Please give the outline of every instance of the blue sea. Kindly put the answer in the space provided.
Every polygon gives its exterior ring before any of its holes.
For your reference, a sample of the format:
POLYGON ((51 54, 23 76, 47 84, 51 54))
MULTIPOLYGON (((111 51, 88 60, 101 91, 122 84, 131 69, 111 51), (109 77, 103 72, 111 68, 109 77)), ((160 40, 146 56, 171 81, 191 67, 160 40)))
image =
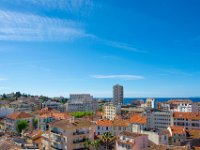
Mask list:
MULTIPOLYGON (((188 100, 192 100, 194 102, 200 102, 200 97, 185 98, 180 98, 182 97, 178 98, 174 98, 170 97, 172 98, 154 98, 158 101, 156 102, 165 102, 169 100, 176 99, 188 100)), ((130 104, 131 104, 132 101, 137 100, 143 100, 145 103, 146 98, 124 98, 124 103, 125 105, 130 104)), ((113 98, 100 98, 106 100, 110 100, 113 98)))

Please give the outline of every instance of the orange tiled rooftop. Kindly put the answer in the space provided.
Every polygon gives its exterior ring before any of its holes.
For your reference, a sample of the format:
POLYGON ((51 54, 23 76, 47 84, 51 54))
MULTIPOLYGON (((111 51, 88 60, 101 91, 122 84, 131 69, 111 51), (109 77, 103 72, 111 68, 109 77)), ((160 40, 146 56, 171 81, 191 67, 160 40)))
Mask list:
POLYGON ((173 136, 175 134, 185 134, 186 132, 185 128, 181 126, 170 126, 170 127, 172 131, 173 136))
POLYGON ((24 112, 15 112, 7 116, 7 118, 14 119, 21 119, 26 118, 30 118, 33 116, 31 114, 24 112))
POLYGON ((142 114, 133 114, 130 118, 130 123, 142 124, 146 124, 147 122, 147 117, 145 116, 140 115, 142 114))
POLYGON ((173 115, 174 119, 175 118, 189 119, 200 120, 200 113, 190 112, 174 112, 173 115))
POLYGON ((99 120, 95 123, 99 126, 112 126, 113 125, 113 121, 109 120, 99 120))

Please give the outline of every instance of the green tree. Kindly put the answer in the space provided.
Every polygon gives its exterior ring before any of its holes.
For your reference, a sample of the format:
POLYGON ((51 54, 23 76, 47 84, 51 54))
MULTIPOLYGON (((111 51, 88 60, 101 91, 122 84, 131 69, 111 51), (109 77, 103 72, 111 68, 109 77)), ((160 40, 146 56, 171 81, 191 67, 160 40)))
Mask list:
POLYGON ((112 136, 110 132, 105 132, 102 137, 103 142, 106 144, 106 150, 108 149, 108 146, 112 136))
POLYGON ((85 144, 86 148, 90 149, 91 146, 91 142, 88 138, 85 142, 85 144))
POLYGON ((7 97, 5 93, 2 95, 2 100, 5 100, 7 97))
POLYGON ((16 92, 15 96, 16 94, 16 98, 17 98, 21 97, 21 93, 20 92, 16 92))
POLYGON ((93 113, 89 111, 84 111, 86 112, 74 112, 70 114, 76 118, 81 118, 85 116, 91 116, 93 113))
POLYGON ((100 146, 100 140, 94 140, 94 142, 92 142, 92 146, 96 149, 94 150, 98 150, 100 146))
POLYGON ((38 119, 36 118, 34 118, 33 122, 33 126, 36 130, 38 126, 38 119))
POLYGON ((92 143, 88 138, 85 143, 86 148, 90 149, 92 147, 96 150, 98 150, 100 146, 100 140, 94 140, 92 143))
POLYGON ((28 122, 25 120, 21 120, 17 122, 16 127, 17 132, 20 133, 28 127, 28 122))

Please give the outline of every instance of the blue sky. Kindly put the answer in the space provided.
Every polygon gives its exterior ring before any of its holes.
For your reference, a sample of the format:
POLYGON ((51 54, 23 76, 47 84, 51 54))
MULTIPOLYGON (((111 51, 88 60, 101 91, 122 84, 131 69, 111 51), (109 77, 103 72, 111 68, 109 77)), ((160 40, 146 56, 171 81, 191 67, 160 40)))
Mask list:
POLYGON ((117 0, 104 0, 98 1, 84 0, 2 0, 0 7, 0 93, 7 93, 17 91, 33 94, 41 94, 51 96, 67 96, 71 93, 89 93, 97 97, 112 97, 112 86, 118 83, 124 85, 125 93, 125 97, 179 97, 200 96, 200 65, 199 61, 200 55, 200 10, 199 12, 200 2, 197 0, 161 0, 132 0, 124 2, 117 0))

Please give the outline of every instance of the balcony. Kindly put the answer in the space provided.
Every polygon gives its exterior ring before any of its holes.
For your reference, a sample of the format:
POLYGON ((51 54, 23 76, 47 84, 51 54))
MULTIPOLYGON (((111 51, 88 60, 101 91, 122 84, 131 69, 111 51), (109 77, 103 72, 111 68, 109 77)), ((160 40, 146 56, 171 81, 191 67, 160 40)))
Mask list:
POLYGON ((56 130, 51 130, 51 132, 55 134, 60 135, 62 134, 60 131, 56 130))
POLYGON ((73 141, 74 144, 81 143, 85 142, 87 139, 85 137, 84 139, 80 139, 76 140, 73 141))
POLYGON ((76 131, 72 133, 74 134, 72 135, 79 135, 88 134, 90 132, 88 131, 76 131))
POLYGON ((52 141, 53 141, 57 143, 62 143, 62 139, 60 138, 51 137, 52 141))
POLYGON ((55 145, 51 145, 52 148, 56 150, 62 150, 61 146, 55 145))

